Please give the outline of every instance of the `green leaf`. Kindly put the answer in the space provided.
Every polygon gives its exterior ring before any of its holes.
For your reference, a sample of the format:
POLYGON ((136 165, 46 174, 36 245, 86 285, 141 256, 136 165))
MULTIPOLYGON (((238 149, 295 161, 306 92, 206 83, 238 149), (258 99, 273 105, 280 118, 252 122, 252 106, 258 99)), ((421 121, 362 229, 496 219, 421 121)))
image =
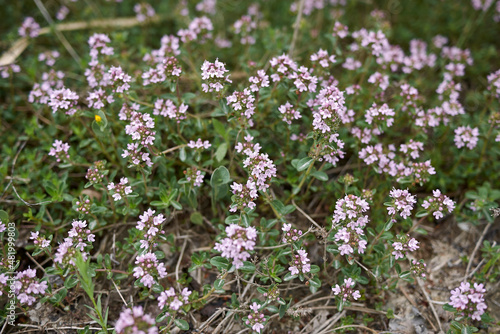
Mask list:
POLYGON ((243 266, 238 269, 238 270, 246 272, 255 272, 256 268, 256 266, 252 263, 248 261, 244 261, 243 264, 244 262, 243 266))
POLYGON ((182 205, 178 202, 174 200, 172 200, 170 204, 177 210, 182 210, 182 205))
POLYGON ((203 217, 201 213, 199 212, 193 212, 190 216, 190 221, 197 225, 202 225, 203 223, 203 217))
POLYGON ((229 107, 226 102, 224 98, 222 98, 219 102, 222 112, 227 116, 230 111, 229 107))
POLYGON ((384 228, 385 231, 389 231, 393 225, 394 224, 394 220, 392 218, 388 218, 390 219, 385 223, 384 228))
POLYGON ((403 279, 408 277, 412 274, 411 273, 410 271, 403 271, 405 272, 401 272, 399 275, 399 277, 403 279))
POLYGON ((182 147, 179 151, 179 158, 183 163, 186 160, 187 156, 186 157, 186 152, 185 147, 182 147))
POLYGON ((455 313, 456 311, 456 309, 450 305, 448 304, 444 304, 443 306, 443 310, 450 312, 451 312, 455 313))
POLYGON ((211 264, 220 270, 225 270, 229 269, 229 262, 226 258, 219 256, 213 257, 210 261, 211 264))
POLYGON ((189 326, 188 322, 182 319, 175 319, 174 322, 176 326, 182 330, 186 330, 185 331, 189 330, 189 326))
POLYGON ((297 163, 296 167, 297 171, 302 171, 307 169, 314 161, 315 160, 309 157, 305 157, 305 158, 300 159, 297 163))
POLYGON ((279 310, 279 317, 280 319, 283 318, 286 313, 287 309, 288 309, 288 305, 280 305, 279 310))
POLYGON ((328 175, 325 173, 320 171, 316 171, 311 174, 311 175, 317 179, 324 182, 328 181, 328 175))
POLYGON ((224 283, 225 285, 225 280, 223 279, 217 279, 214 283, 214 287, 216 290, 220 290, 223 289, 224 283))
POLYGON ((3 210, 0 210, 0 220, 2 223, 7 224, 9 221, 9 216, 7 212, 3 210))
POLYGON ((211 177, 210 183, 212 187, 229 183, 231 181, 230 176, 230 174, 227 168, 223 166, 221 166, 214 170, 211 177))
POLYGON ((70 289, 77 285, 78 281, 78 279, 77 278, 73 276, 70 276, 66 278, 64 282, 64 286, 69 289, 70 289))
POLYGON ((220 162, 221 161, 222 161, 224 157, 225 157, 227 153, 228 147, 227 143, 223 143, 217 148, 216 155, 216 160, 220 162))
POLYGON ((426 210, 422 210, 418 212, 417 212, 415 216, 417 218, 419 218, 427 216, 429 214, 426 210))
POLYGON ((217 133, 223 137, 227 142, 228 140, 228 134, 225 127, 221 122, 216 119, 212 119, 212 123, 216 132, 217 133))
POLYGON ((99 125, 101 131, 105 131, 104 130, 107 126, 108 125, 108 121, 106 116, 102 110, 99 110, 97 113, 97 115, 101 117, 101 121, 96 123, 99 125))
POLYGON ((232 224, 238 224, 240 221, 240 216, 238 215, 231 215, 225 218, 225 224, 229 225, 232 224))
POLYGON ((310 286, 312 286, 318 289, 321 287, 321 280, 316 276, 314 276, 314 278, 310 280, 309 279, 310 286))

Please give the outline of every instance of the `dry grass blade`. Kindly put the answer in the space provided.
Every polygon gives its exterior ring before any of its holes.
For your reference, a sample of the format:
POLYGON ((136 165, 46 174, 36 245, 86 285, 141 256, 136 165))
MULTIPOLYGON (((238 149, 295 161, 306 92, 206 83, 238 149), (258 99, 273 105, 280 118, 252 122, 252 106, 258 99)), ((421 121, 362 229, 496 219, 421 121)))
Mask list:
MULTIPOLYGON (((86 22, 84 21, 73 22, 57 24, 53 26, 53 30, 61 32, 66 31, 72 31, 97 28, 110 28, 114 29, 127 28, 145 24, 147 23, 138 21, 136 17, 127 17, 125 18, 121 18, 99 19, 86 22)), ((14 63, 18 57, 22 54, 29 44, 29 38, 24 37, 17 40, 0 58, 0 66, 6 66, 14 63)), ((39 35, 44 35, 50 33, 51 29, 49 27, 45 27, 40 30, 39 35)), ((160 22, 163 18, 156 16, 149 21, 152 22, 160 22)))

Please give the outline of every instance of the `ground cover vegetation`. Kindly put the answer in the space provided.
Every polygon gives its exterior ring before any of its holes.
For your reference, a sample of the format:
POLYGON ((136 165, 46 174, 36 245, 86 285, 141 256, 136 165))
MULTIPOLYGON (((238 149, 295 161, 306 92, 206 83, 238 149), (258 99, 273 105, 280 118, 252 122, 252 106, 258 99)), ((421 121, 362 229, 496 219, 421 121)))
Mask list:
POLYGON ((439 333, 498 332, 500 317, 500 208, 500 28, 500 1, 350 1, 340 0, 258 1, 171 1, 37 0, 12 2, 2 8, 0 75, 1 140, 0 231, 2 254, 0 265, 0 296, 2 331, 16 333, 55 331, 59 333, 439 333))

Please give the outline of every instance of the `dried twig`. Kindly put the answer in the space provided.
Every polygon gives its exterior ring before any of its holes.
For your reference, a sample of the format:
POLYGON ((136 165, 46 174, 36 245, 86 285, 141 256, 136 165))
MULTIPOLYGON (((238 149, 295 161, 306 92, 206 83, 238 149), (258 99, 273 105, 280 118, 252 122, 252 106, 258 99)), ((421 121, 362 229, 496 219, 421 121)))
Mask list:
POLYGON ((294 31, 291 44, 289 51, 290 58, 291 57, 293 57, 293 53, 298 35, 299 28, 300 26, 300 22, 302 18, 302 16, 305 0, 300 0, 299 6, 298 7, 298 11, 295 23, 294 24, 294 31))
POLYGON ((474 259, 476 253, 481 245, 483 239, 490 228, 493 224, 491 223, 487 223, 486 227, 484 229, 482 234, 479 239, 478 239, 474 249, 469 259, 468 266, 467 264, 466 272, 463 279, 464 280, 468 277, 470 269, 474 259))
POLYGON ((424 285, 421 279, 417 277, 416 279, 428 302, 435 317, 438 323, 439 328, 442 333, 443 331, 442 326, 438 315, 433 303, 429 295, 425 289, 424 285))
POLYGON ((176 269, 175 273, 176 277, 176 281, 179 288, 180 288, 179 277, 179 272, 180 264, 182 260, 187 243, 188 239, 186 238, 185 237, 179 258, 176 265, 176 269))
MULTIPOLYGON (((74 49, 68 41, 60 31, 54 28, 54 32, 56 36, 77 63, 80 64, 81 60, 77 53, 76 53, 74 49)), ((35 3, 38 8, 50 26, 54 26, 54 22, 50 16, 50 15, 47 10, 43 4, 40 0, 34 0, 35 3)))

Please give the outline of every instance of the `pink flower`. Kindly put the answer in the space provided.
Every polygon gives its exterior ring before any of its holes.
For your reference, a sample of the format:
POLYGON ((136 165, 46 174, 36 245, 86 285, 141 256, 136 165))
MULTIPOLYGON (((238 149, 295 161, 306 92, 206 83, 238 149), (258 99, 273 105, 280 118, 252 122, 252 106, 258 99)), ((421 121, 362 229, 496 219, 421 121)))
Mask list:
POLYGON ((291 108, 294 107, 288 102, 287 102, 283 105, 282 105, 278 108, 279 112, 283 115, 283 121, 290 125, 292 124, 292 120, 296 119, 300 119, 302 117, 299 111, 291 108))
POLYGON ((149 253, 144 254, 137 257, 135 263, 137 265, 133 270, 133 276, 139 279, 142 284, 146 287, 150 288, 156 283, 155 276, 159 279, 166 277, 167 273, 165 267, 163 263, 159 263, 157 258, 154 253, 149 252, 149 253))
POLYGON ((226 227, 226 231, 227 237, 215 244, 214 249, 221 252, 221 256, 232 260, 233 264, 237 270, 243 266, 243 261, 246 261, 251 255, 247 252, 254 249, 255 243, 257 236, 257 230, 253 227, 243 228, 235 224, 231 224, 226 227))
POLYGON ((468 149, 472 150, 477 145, 479 133, 479 129, 477 128, 470 128, 470 126, 463 126, 456 129, 455 130, 455 136, 454 140, 457 147, 460 148, 467 146, 468 149))
POLYGON ((18 31, 20 36, 23 37, 27 37, 34 38, 38 36, 40 32, 40 25, 31 17, 26 17, 18 31))
POLYGON ((229 79, 229 75, 224 74, 230 71, 225 68, 225 64, 221 62, 217 58, 213 64, 205 60, 201 68, 202 72, 202 79, 209 83, 203 83, 202 86, 203 91, 207 93, 215 91, 220 92, 224 88, 223 84, 233 82, 229 79))
POLYGON ((144 313, 142 306, 132 307, 132 310, 128 308, 121 312, 120 316, 115 325, 115 329, 118 334, 158 334, 158 329, 155 325, 155 321, 153 317, 148 314, 144 313))

